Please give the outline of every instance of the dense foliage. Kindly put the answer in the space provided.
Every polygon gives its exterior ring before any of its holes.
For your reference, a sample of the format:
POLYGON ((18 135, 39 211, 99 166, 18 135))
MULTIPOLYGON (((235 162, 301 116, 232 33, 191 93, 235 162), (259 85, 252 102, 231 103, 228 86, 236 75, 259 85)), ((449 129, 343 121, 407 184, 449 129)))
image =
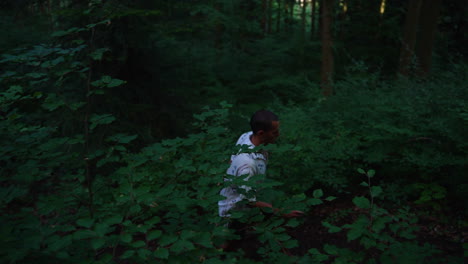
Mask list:
POLYGON ((466 242, 468 185, 466 179, 468 148, 465 138, 468 120, 467 97, 468 70, 463 43, 467 36, 459 31, 466 23, 462 0, 443 6, 439 25, 446 30, 437 38, 432 74, 419 79, 412 76, 395 76, 398 52, 397 46, 405 0, 388 3, 386 14, 365 15, 376 6, 359 1, 356 5, 349 3, 350 13, 344 13, 343 1, 335 1, 336 65, 333 96, 324 97, 319 90, 320 44, 315 28, 305 30, 301 18, 302 7, 294 1, 268 1, 269 9, 254 1, 106 1, 4 1, 0 29, 3 34, 0 63, 0 198, 1 263, 10 263, 419 263, 463 263, 468 247, 466 242), (268 174, 257 183, 257 198, 274 204, 281 212, 255 209, 233 213, 232 218, 253 228, 253 236, 247 241, 226 226, 227 219, 218 218, 217 205, 230 155, 238 150, 233 145, 237 136, 248 130, 247 121, 251 113, 260 108, 270 108, 281 117, 281 137, 278 144, 265 147, 270 151, 268 174), (292 209, 303 210, 307 215, 297 219, 284 219, 280 214, 292 209), (220 249, 224 242, 238 239, 246 244, 233 251, 220 249), (327 234, 318 237, 323 228, 327 234))

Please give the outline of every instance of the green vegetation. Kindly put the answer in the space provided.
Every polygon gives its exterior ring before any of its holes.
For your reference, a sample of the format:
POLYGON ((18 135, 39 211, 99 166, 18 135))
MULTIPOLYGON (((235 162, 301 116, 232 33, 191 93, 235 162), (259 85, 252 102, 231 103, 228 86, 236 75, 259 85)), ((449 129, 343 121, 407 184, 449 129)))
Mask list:
POLYGON ((467 99, 468 68, 466 58, 466 34, 461 29, 466 23, 463 0, 442 5, 437 23, 443 30, 435 40, 431 72, 421 73, 416 56, 407 75, 398 75, 399 42, 406 6, 402 3, 387 3, 386 13, 367 16, 374 6, 362 0, 359 5, 336 0, 333 12, 334 60, 333 95, 325 96, 321 90, 321 44, 318 12, 314 29, 310 20, 301 23, 301 11, 310 16, 310 2, 305 9, 293 1, 264 1, 267 5, 245 0, 227 1, 61 1, 7 1, 1 5, 0 92, 0 235, 0 262, 5 263, 384 263, 462 263, 467 256, 467 135, 468 117, 467 99), (255 209, 233 213, 233 218, 253 228, 252 239, 246 240, 225 227, 226 220, 217 216, 217 203, 236 138, 248 129, 247 119, 258 108, 269 108, 281 117, 281 139, 271 147, 268 174, 259 182, 257 197, 287 211, 292 209, 305 211, 306 216, 295 219, 285 219, 275 212, 261 212, 255 209), (243 242, 236 251, 225 251, 219 247, 229 239, 243 242), (349 5, 350 12, 343 11, 343 4, 349 5))

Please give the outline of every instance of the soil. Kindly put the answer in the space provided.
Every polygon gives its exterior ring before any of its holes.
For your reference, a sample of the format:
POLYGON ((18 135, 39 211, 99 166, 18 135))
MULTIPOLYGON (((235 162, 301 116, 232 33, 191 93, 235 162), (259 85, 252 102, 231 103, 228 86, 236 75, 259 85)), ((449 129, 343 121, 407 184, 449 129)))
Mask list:
MULTIPOLYGON (((374 256, 378 256, 380 252, 376 250, 367 250, 360 244, 358 240, 348 241, 345 228, 341 232, 332 233, 328 232, 328 228, 323 226, 322 222, 326 221, 338 226, 355 221, 359 215, 365 213, 351 202, 351 199, 343 200, 336 199, 336 200, 316 206, 304 216, 302 224, 294 228, 288 228, 288 234, 298 241, 299 246, 284 252, 290 255, 302 256, 308 253, 308 249, 315 248, 322 252, 324 244, 329 244, 342 248, 346 248, 356 252, 366 252, 367 257, 374 256)), ((419 246, 429 243, 441 252, 438 256, 433 256, 442 259, 442 263, 451 263, 451 260, 456 259, 462 260, 464 254, 463 243, 468 242, 468 228, 459 223, 459 226, 455 225, 456 222, 453 218, 448 220, 436 215, 431 215, 428 211, 423 208, 418 208, 418 221, 412 225, 420 229, 414 233, 419 246)), ((261 260, 260 256, 255 252, 263 245, 251 233, 247 232, 250 227, 243 227, 241 234, 242 239, 237 241, 231 241, 227 250, 230 251, 244 251, 244 256, 248 257, 255 260, 261 260)), ((328 264, 334 260, 330 258, 328 264)), ((406 239, 400 238, 398 239, 403 241, 406 239)))

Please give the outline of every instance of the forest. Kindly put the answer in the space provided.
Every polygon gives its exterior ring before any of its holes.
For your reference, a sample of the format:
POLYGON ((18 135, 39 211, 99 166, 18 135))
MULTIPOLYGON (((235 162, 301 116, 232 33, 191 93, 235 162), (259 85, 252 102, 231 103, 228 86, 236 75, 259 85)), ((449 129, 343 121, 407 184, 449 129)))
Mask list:
MULTIPOLYGON (((0 263, 207 263, 263 263, 388 264, 439 263, 462 264, 468 258, 468 48, 468 5, 464 0, 194 0, 4 0, 0 2, 0 263), (221 188, 232 183, 224 181, 230 157, 240 149, 234 145, 241 134, 250 130, 249 117, 259 109, 269 109, 280 117, 281 135, 276 143, 262 147, 269 152, 268 171, 253 182, 258 200, 271 202, 280 211, 255 208, 233 212, 229 220, 218 215, 221 188), (249 227, 249 236, 240 235, 225 224, 233 219, 249 227), (305 214, 296 218, 284 218, 283 212, 300 209, 305 214), (220 246, 229 241, 230 249, 220 246)), ((240 176, 233 183, 246 182, 240 176)))

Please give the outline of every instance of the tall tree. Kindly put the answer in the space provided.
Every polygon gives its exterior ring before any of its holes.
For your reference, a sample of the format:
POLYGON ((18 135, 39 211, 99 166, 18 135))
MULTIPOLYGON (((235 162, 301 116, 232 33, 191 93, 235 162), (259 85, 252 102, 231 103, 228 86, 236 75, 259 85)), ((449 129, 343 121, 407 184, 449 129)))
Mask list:
POLYGON ((302 26, 303 42, 306 38, 306 30, 307 32, 306 25, 306 19, 307 1, 309 0, 302 0, 302 5, 301 16, 302 26))
POLYGON ((417 55, 420 68, 418 72, 421 76, 425 76, 429 74, 431 68, 432 54, 435 38, 440 10, 442 0, 425 0, 421 7, 420 21, 419 25, 420 31, 418 38, 417 49, 417 55))
POLYGON ((262 14, 261 27, 264 34, 266 34, 268 31, 268 4, 269 0, 262 0, 262 14))
POLYGON ((315 20, 316 4, 316 0, 311 0, 311 17, 310 15, 311 22, 310 33, 311 39, 312 41, 315 37, 315 20))
POLYGON ((281 20, 282 8, 282 4, 281 6, 282 1, 281 0, 277 0, 277 15, 276 28, 276 32, 279 32, 281 27, 281 20))
POLYGON ((267 33, 272 33, 272 26, 273 14, 273 10, 272 6, 273 4, 273 0, 267 0, 267 5, 268 19, 267 24, 268 30, 267 28, 267 33))
POLYGON ((415 47, 417 35, 417 30, 422 1, 423 0, 409 0, 404 29, 402 42, 401 47, 398 72, 402 75, 408 76, 410 73, 413 59, 415 55, 415 47))
POLYGON ((332 17, 334 0, 324 0, 320 3, 322 4, 321 8, 322 14, 321 13, 322 27, 321 31, 322 47, 322 60, 321 77, 321 81, 322 93, 326 96, 330 96, 333 92, 333 87, 332 83, 333 75, 334 65, 332 34, 331 30, 333 21, 332 17))

